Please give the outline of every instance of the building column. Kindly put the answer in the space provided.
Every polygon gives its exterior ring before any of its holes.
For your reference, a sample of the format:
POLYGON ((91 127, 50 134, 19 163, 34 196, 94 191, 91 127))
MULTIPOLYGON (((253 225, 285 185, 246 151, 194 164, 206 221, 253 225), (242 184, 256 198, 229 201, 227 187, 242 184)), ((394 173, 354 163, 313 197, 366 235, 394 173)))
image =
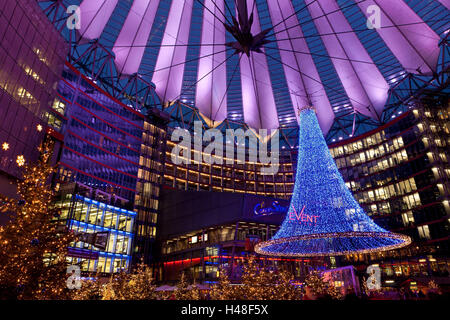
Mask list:
POLYGON ((201 260, 202 270, 202 274, 201 278, 202 282, 204 282, 206 278, 206 274, 205 257, 205 249, 206 249, 204 245, 204 229, 202 229, 202 253, 201 260))
POLYGON ((235 232, 232 249, 232 253, 230 261, 230 270, 229 275, 231 276, 233 272, 234 266, 234 262, 235 250, 238 233, 239 222, 236 222, 235 232))

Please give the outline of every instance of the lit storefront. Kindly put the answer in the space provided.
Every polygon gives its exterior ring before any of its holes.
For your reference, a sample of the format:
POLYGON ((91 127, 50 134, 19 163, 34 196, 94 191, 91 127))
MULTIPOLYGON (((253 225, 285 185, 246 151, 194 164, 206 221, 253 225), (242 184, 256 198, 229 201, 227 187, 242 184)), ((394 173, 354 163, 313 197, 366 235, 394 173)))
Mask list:
POLYGON ((181 272, 186 272, 189 278, 201 282, 213 282, 217 280, 219 268, 225 268, 230 271, 231 281, 238 281, 242 270, 242 265, 252 256, 256 257, 259 263, 275 270, 280 269, 286 269, 293 273, 297 278, 304 276, 309 269, 325 269, 331 266, 328 259, 314 259, 259 257, 254 253, 254 247, 258 242, 268 240, 274 235, 283 219, 289 203, 285 200, 245 194, 172 190, 165 187, 162 194, 161 217, 158 227, 159 232, 158 237, 161 247, 160 267, 159 280, 168 281, 173 281, 179 278, 181 272), (189 202, 189 206, 182 205, 189 202))

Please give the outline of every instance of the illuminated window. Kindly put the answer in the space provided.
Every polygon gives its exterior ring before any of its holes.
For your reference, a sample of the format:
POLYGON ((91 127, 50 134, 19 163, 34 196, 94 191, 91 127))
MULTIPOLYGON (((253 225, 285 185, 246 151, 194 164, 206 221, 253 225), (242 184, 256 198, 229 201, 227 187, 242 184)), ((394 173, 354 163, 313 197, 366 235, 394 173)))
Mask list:
POLYGON ((407 212, 402 214, 403 225, 407 226, 411 223, 413 223, 415 222, 413 214, 411 211, 409 211, 407 212))
POLYGON ((45 84, 45 81, 39 77, 39 75, 35 72, 28 66, 24 65, 22 67, 27 75, 31 76, 34 80, 41 84, 45 84))
POLYGON ((431 238, 428 225, 423 225, 425 226, 420 226, 416 229, 418 229, 419 237, 423 239, 427 239, 427 240, 431 239, 431 238))
POLYGON ((29 103, 35 103, 38 101, 31 95, 32 94, 25 89, 26 88, 20 87, 17 90, 17 96, 26 101, 21 101, 26 104, 29 103))
POLYGON ((53 114, 46 112, 44 116, 47 120, 48 125, 58 130, 62 128, 62 121, 53 115, 53 114))
POLYGON ((52 108, 56 111, 62 114, 64 114, 66 106, 66 105, 58 99, 55 99, 53 103, 52 108))

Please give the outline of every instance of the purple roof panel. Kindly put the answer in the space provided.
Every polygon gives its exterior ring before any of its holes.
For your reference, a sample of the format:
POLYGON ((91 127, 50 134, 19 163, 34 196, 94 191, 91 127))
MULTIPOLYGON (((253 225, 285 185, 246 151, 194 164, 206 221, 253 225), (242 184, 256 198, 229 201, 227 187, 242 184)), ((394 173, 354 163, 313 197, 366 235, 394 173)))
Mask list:
POLYGON ((369 117, 379 118, 383 110, 387 98, 389 86, 384 78, 351 28, 348 22, 340 10, 335 0, 305 0, 308 5, 308 9, 313 19, 344 88, 354 108, 361 113, 369 117))
POLYGON ((159 0, 135 0, 130 10, 123 27, 114 45, 113 51, 116 57, 115 62, 120 74, 130 75, 138 72, 141 63, 152 26, 159 3, 159 0))
POLYGON ((381 0, 367 0, 367 1, 357 3, 363 12, 367 12, 367 7, 371 5, 376 5, 381 9, 380 14, 381 28, 375 29, 406 70, 412 73, 419 73, 419 68, 421 73, 430 75, 435 71, 439 54, 439 46, 438 48, 439 37, 427 24, 423 23, 419 16, 403 1, 381 0))
MULTIPOLYGON (((294 109, 307 105, 314 105, 318 113, 318 118, 322 131, 326 134, 332 125, 334 120, 334 114, 331 106, 310 53, 297 18, 294 9, 290 0, 276 0, 274 1, 268 1, 268 5, 273 25, 275 26, 275 32, 282 62, 292 102, 294 109)), ((298 112, 294 111, 299 122, 299 117, 298 112)))
MULTIPOLYGON (((240 62, 241 80, 244 118, 246 123, 252 128, 257 129, 275 129, 279 127, 278 116, 273 93, 266 57, 264 53, 252 52, 249 57, 243 53, 240 62)), ((251 27, 252 34, 257 34, 261 31, 256 6, 254 6, 254 0, 247 0, 248 15, 250 15, 253 7, 254 12, 252 28, 251 27)))
POLYGON ((169 14, 165 31, 158 56, 152 80, 156 87, 156 92, 163 102, 173 101, 178 99, 180 95, 184 71, 184 67, 191 21, 193 0, 185 0, 181 6, 180 1, 172 1, 171 8, 169 14))
POLYGON ((196 106, 202 115, 214 121, 221 122, 227 117, 227 96, 226 63, 223 62, 226 60, 225 43, 225 28, 222 22, 213 16, 220 16, 220 11, 224 13, 224 0, 216 0, 214 5, 213 0, 206 0, 204 4, 206 7, 203 12, 203 19, 201 43, 205 45, 200 47, 200 57, 204 57, 199 60, 196 94, 196 106), (212 46, 213 43, 218 45, 212 46))
POLYGON ((81 29, 78 31, 83 39, 91 40, 98 39, 102 33, 114 10, 119 0, 102 0, 96 1, 88 0, 84 0, 80 5, 80 19, 81 29))

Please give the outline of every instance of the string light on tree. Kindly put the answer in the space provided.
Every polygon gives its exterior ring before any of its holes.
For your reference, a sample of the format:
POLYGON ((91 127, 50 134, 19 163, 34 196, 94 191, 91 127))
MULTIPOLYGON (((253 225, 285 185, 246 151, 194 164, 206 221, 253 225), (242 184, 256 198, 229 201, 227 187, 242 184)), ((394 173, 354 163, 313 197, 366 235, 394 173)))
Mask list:
POLYGON ((73 294, 72 298, 76 300, 150 300, 160 298, 155 291, 156 287, 153 283, 152 270, 141 261, 134 270, 128 273, 124 270, 111 275, 110 281, 106 284, 102 284, 98 273, 92 280, 84 281, 82 282, 81 290, 73 290, 73 294))
POLYGON ((67 264, 66 260, 67 248, 76 239, 74 235, 61 228, 53 219, 54 213, 60 209, 52 207, 53 193, 48 183, 50 175, 56 171, 48 162, 51 155, 52 145, 49 141, 39 148, 41 155, 36 165, 26 165, 23 156, 19 162, 23 168, 23 176, 18 185, 17 190, 19 199, 0 197, 0 212, 9 212, 14 214, 14 221, 0 227, 0 296, 15 299, 65 299, 69 297, 70 291, 66 286, 66 276, 67 264))
POLYGON ((24 166, 25 164, 25 159, 23 155, 18 155, 16 161, 17 165, 20 167, 24 166))
MULTIPOLYGON (((254 257, 250 257, 247 264, 244 265, 242 274, 241 285, 235 287, 231 289, 224 289, 221 294, 214 293, 213 298, 222 295, 224 299, 251 300, 300 300, 302 297, 302 293, 300 289, 292 284, 293 278, 292 274, 284 270, 270 270, 260 264, 254 257)), ((221 279, 220 287, 224 288, 226 283, 226 279, 221 279)))
POLYGON ((286 217, 279 230, 270 241, 261 242, 255 247, 255 251, 260 254, 276 256, 331 256, 384 251, 399 248, 410 244, 411 240, 408 236, 389 232, 374 223, 370 217, 366 215, 346 185, 340 174, 323 136, 313 107, 307 106, 299 109, 299 142, 296 177, 292 198, 286 217))
POLYGON ((9 144, 6 142, 5 141, 2 145, 2 149, 5 151, 7 151, 9 148, 9 144))
POLYGON ((325 280, 322 274, 318 271, 314 271, 309 273, 305 280, 305 285, 307 293, 309 296, 309 298, 317 298, 327 296, 331 297, 333 299, 342 299, 343 297, 339 290, 335 287, 333 283, 325 280))
POLYGON ((41 132, 43 129, 42 125, 40 124, 38 124, 37 127, 37 131, 41 132))
POLYGON ((219 278, 216 284, 213 285, 210 292, 210 298, 213 300, 234 300, 238 299, 238 295, 237 291, 236 286, 232 286, 226 270, 221 268, 219 271, 219 278))

